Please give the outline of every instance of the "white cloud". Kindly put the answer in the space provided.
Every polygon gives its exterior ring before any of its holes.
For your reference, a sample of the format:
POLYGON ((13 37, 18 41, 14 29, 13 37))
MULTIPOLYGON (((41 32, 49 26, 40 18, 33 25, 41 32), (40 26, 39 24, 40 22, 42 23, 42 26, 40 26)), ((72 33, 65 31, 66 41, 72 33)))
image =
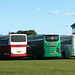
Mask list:
POLYGON ((48 14, 58 14, 59 12, 59 10, 54 10, 56 11, 49 11, 48 14))
POLYGON ((68 13, 70 12, 63 14, 65 16, 75 16, 75 13, 68 13))

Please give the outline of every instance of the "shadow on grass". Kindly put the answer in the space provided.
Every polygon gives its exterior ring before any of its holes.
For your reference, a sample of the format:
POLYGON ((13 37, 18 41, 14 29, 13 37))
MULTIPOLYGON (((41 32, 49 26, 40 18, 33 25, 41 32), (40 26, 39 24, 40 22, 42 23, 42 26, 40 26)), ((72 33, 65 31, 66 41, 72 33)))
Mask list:
POLYGON ((34 59, 30 57, 21 57, 19 58, 6 58, 0 59, 0 61, 4 61, 9 60, 9 61, 12 60, 60 60, 69 59, 67 60, 73 59, 74 61, 75 57, 66 58, 58 57, 50 57, 39 59, 34 59))

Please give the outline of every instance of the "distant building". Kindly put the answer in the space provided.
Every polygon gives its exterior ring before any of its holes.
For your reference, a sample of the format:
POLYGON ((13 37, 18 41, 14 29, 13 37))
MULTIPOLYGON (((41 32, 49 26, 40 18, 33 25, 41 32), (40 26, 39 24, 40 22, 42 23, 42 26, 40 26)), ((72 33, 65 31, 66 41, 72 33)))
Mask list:
POLYGON ((72 29, 72 34, 75 34, 75 23, 71 25, 72 29))

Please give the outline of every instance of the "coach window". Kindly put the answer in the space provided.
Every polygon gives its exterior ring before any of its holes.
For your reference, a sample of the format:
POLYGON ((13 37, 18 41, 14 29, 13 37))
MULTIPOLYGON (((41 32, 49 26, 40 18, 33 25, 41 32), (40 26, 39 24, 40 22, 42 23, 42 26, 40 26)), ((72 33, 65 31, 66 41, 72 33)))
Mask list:
POLYGON ((71 40, 65 40, 67 41, 63 41, 62 44, 71 44, 71 40))
POLYGON ((68 39, 67 44, 71 44, 71 40, 69 40, 68 39))
POLYGON ((11 42, 25 42, 26 41, 26 37, 22 35, 23 36, 19 35, 12 35, 11 38, 11 42))
POLYGON ((0 39, 0 44, 8 44, 8 39, 0 39))

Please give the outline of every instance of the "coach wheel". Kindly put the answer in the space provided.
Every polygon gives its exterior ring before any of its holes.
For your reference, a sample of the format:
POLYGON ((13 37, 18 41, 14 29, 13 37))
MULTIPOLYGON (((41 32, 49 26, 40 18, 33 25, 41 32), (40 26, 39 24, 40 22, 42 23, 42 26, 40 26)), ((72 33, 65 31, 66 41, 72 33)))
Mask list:
POLYGON ((34 55, 34 59, 37 59, 36 55, 34 55))
POLYGON ((37 54, 34 54, 33 57, 33 59, 36 59, 34 60, 38 59, 37 54))
POLYGON ((62 54, 63 59, 64 58, 66 58, 65 53, 64 51, 62 54))

